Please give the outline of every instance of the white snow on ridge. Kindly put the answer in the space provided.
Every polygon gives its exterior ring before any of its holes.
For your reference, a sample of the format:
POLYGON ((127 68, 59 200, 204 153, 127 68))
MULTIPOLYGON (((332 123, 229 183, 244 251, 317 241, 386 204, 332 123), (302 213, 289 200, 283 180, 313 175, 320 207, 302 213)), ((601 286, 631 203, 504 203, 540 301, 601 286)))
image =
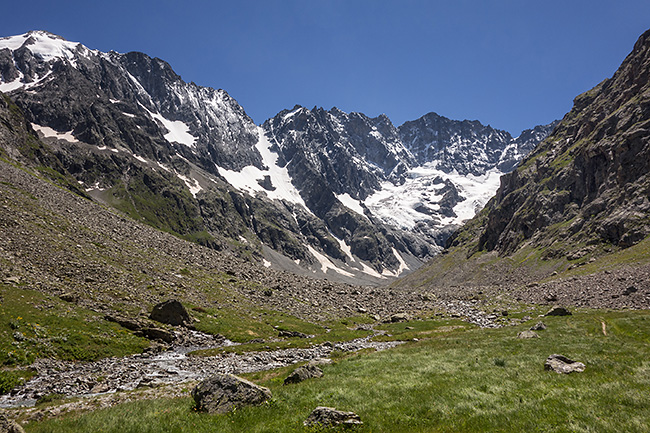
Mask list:
POLYGON ((353 198, 347 193, 336 196, 339 201, 344 205, 362 216, 365 216, 363 207, 361 206, 361 202, 353 198))
POLYGON ((49 71, 44 75, 36 80, 29 83, 23 82, 24 76, 19 70, 19 77, 13 81, 6 83, 0 84, 0 91, 6 93, 7 93, 20 88, 30 89, 44 83, 47 78, 52 74, 52 71, 49 71))
POLYGON ((43 137, 62 139, 71 142, 79 142, 74 136, 71 131, 61 133, 49 127, 39 125, 31 123, 32 128, 37 131, 41 132, 45 136, 43 137))
POLYGON ((228 170, 221 167, 217 166, 219 172, 231 185, 240 190, 246 191, 252 194, 259 192, 263 192, 271 199, 285 200, 302 206, 308 210, 306 204, 293 184, 286 167, 279 167, 277 164, 278 155, 270 149, 271 144, 266 137, 263 129, 258 126, 258 134, 259 138, 256 148, 262 157, 263 162, 267 169, 262 170, 254 166, 249 166, 245 167, 239 172, 228 170), (270 191, 262 187, 258 182, 263 180, 265 176, 269 176, 274 190, 270 191))
POLYGON ((26 33, 21 35, 0 38, 0 49, 7 48, 12 51, 18 49, 31 37, 35 42, 26 46, 34 56, 41 58, 46 61, 58 58, 73 60, 75 51, 79 46, 84 47, 80 43, 67 41, 49 33, 40 31, 26 33))

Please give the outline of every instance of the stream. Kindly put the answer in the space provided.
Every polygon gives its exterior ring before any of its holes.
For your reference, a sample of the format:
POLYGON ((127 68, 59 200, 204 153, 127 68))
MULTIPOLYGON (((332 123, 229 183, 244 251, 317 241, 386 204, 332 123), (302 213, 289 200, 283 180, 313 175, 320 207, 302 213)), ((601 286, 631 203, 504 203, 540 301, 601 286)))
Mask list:
MULTIPOLYGON (((30 407, 35 405, 36 401, 44 396, 56 394, 67 397, 89 397, 143 388, 150 388, 196 380, 202 380, 216 373, 228 373, 237 374, 269 370, 319 358, 327 358, 333 350, 349 352, 370 348, 385 350, 396 346, 401 342, 374 342, 370 339, 381 332, 375 330, 372 335, 346 342, 332 343, 325 343, 307 348, 289 348, 271 351, 249 352, 241 354, 226 353, 208 357, 188 356, 191 351, 235 345, 232 341, 222 339, 211 344, 199 346, 176 346, 164 352, 138 354, 117 358, 107 358, 92 362, 75 362, 46 359, 36 360, 31 367, 36 370, 37 376, 7 394, 0 396, 0 408, 30 407)), ((204 340, 215 339, 211 336, 191 331, 204 340)))

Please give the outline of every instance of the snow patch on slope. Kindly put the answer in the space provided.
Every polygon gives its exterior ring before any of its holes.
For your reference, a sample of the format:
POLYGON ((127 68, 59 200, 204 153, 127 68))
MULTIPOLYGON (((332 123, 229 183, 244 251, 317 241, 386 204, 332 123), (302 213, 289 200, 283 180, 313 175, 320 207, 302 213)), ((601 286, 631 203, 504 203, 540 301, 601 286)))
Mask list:
POLYGON ((42 133, 44 137, 51 138, 55 138, 65 140, 69 142, 79 142, 74 136, 72 131, 61 133, 49 127, 39 125, 31 123, 33 129, 42 133))
POLYGON ((168 131, 163 137, 170 143, 176 142, 192 148, 196 148, 196 141, 199 139, 189 133, 189 126, 181 121, 172 121, 167 119, 158 113, 154 113, 148 110, 147 110, 151 117, 161 122, 168 131))
POLYGON ((309 252, 317 259, 321 266, 321 270, 323 273, 327 273, 327 270, 330 269, 342 275, 349 277, 354 277, 354 274, 343 270, 330 261, 328 257, 320 253, 311 246, 307 245, 309 252))
POLYGON ((259 192, 266 194, 270 199, 285 200, 292 203, 298 204, 307 209, 306 204, 293 184, 286 167, 281 167, 277 165, 278 155, 271 150, 271 144, 268 140, 262 128, 258 126, 258 133, 259 139, 255 147, 262 157, 263 163, 267 168, 262 170, 254 166, 250 166, 244 167, 240 172, 225 169, 221 167, 217 166, 219 172, 231 185, 240 190, 246 191, 252 194, 259 192), (269 176, 273 190, 266 189, 259 183, 264 180, 265 176, 269 176))
POLYGON ((178 173, 176 173, 176 176, 181 179, 185 183, 189 190, 191 194, 195 197, 203 188, 202 188, 197 180, 192 178, 192 179, 178 173))
POLYGON ((361 216, 365 216, 363 206, 362 208, 361 202, 353 198, 347 193, 339 195, 336 195, 337 198, 343 205, 361 215, 361 216))

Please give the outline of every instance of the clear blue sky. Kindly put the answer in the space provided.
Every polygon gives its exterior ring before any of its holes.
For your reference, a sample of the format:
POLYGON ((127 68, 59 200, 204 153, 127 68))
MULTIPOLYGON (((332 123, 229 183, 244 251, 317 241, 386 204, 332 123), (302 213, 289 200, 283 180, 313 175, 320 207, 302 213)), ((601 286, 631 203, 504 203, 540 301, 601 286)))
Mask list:
POLYGON ((34 29, 46 30, 102 51, 141 51, 169 62, 185 81, 227 90, 258 124, 295 104, 364 112, 372 117, 385 112, 396 125, 433 111, 454 119, 476 119, 516 135, 523 129, 560 118, 571 108, 573 98, 613 74, 642 32, 650 28, 650 0, 545 0, 474 0, 338 0, 122 1, 14 0, 3 4, 0 36, 18 35, 34 29))

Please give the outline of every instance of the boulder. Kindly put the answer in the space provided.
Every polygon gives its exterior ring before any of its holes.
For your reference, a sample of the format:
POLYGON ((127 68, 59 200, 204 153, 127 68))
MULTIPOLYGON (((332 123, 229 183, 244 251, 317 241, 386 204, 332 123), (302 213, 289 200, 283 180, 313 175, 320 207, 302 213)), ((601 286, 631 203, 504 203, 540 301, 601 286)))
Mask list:
POLYGON ((353 412, 340 411, 329 407, 316 407, 304 422, 304 426, 333 426, 342 425, 351 426, 362 425, 363 423, 358 415, 353 412))
POLYGON ((0 433, 25 433, 24 429, 20 425, 13 421, 7 418, 5 414, 0 414, 0 433))
POLYGON ((323 376, 323 371, 317 366, 310 363, 299 367, 292 372, 284 381, 285 385, 289 384, 298 383, 311 378, 317 378, 323 376))
POLYGON ((173 333, 164 329, 152 327, 143 328, 136 332, 137 335, 140 335, 150 340, 155 340, 162 341, 166 343, 171 343, 174 341, 175 337, 173 333))
POLYGON ((555 306, 544 315, 547 316, 565 316, 572 315, 572 314, 567 308, 563 307, 555 306))
POLYGON ((178 300, 168 300, 154 306, 150 316, 150 319, 166 324, 177 326, 181 325, 188 326, 192 324, 192 320, 184 306, 178 300))
POLYGON ((306 334, 297 331, 281 330, 280 330, 278 334, 279 337, 286 338, 291 338, 295 337, 300 338, 306 338, 310 337, 306 334))
POLYGON ((548 357, 545 362, 544 367, 545 370, 550 370, 554 371, 559 374, 568 374, 574 372, 583 372, 585 368, 585 364, 578 362, 572 360, 562 355, 554 354, 548 357))
POLYGON ((196 404, 198 410, 214 414, 222 414, 230 411, 235 408, 253 405, 260 405, 272 397, 271 391, 267 388, 259 386, 249 381, 230 374, 218 374, 199 383, 192 391, 192 396, 196 404))
POLYGON ((405 313, 396 313, 398 314, 393 314, 390 318, 390 322, 392 323, 405 322, 409 320, 409 316, 405 313))
POLYGON ((523 330, 525 331, 521 331, 517 336, 517 338, 522 339, 526 339, 539 338, 539 335, 535 332, 531 330, 523 330))
POLYGON ((107 314, 104 318, 108 321, 116 323, 123 327, 132 331, 137 331, 141 329, 147 325, 143 321, 113 314, 107 314))
POLYGON ((537 323, 530 328, 531 331, 537 331, 544 330, 548 327, 541 321, 537 323))

